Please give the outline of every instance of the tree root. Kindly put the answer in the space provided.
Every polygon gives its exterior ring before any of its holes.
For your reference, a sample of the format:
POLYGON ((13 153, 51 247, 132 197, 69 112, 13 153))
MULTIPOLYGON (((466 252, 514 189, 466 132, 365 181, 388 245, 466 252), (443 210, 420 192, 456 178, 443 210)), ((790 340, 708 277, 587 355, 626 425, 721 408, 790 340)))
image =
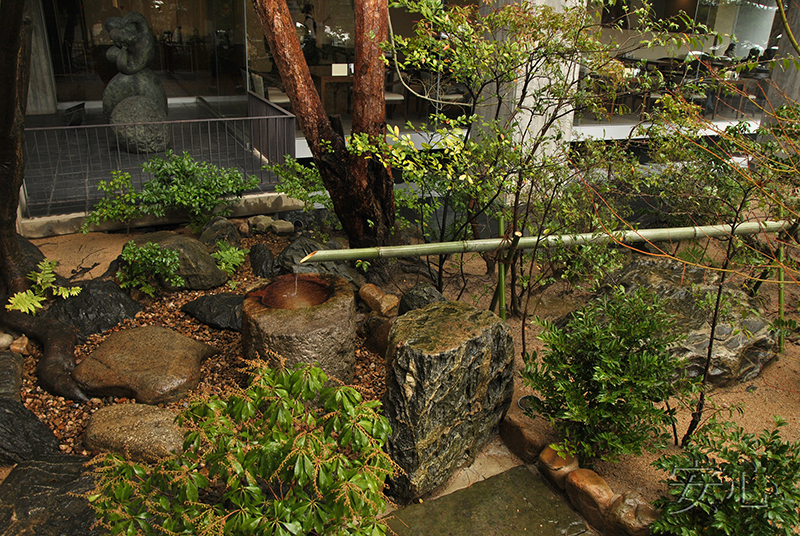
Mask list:
POLYGON ((43 348, 43 354, 37 365, 37 375, 40 386, 52 394, 76 401, 85 402, 89 399, 74 381, 71 373, 75 366, 75 359, 74 350, 77 343, 77 337, 73 329, 59 321, 42 316, 36 317, 15 311, 1 310, 0 315, 0 324, 23 333, 39 342, 43 348))

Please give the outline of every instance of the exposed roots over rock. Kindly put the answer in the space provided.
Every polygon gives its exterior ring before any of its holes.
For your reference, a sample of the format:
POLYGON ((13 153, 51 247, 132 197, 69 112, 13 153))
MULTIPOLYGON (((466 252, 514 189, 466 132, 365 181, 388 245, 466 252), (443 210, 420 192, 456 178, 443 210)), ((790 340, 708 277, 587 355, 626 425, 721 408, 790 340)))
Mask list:
POLYGON ((15 311, 8 311, 0 307, 0 325, 6 326, 16 331, 21 332, 38 341, 43 346, 43 354, 37 366, 37 374, 39 382, 42 388, 56 395, 79 402, 87 402, 88 398, 73 380, 72 371, 76 365, 74 352, 77 341, 77 337, 73 329, 62 322, 42 316, 33 316, 15 311))

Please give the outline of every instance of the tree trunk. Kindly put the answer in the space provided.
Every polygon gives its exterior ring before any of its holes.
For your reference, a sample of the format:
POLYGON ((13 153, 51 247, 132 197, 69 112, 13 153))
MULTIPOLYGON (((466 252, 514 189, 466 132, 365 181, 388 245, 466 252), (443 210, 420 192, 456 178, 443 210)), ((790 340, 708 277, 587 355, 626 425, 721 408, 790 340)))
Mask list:
POLYGON ((0 2, 0 20, 5 21, 6 30, 0 33, 0 48, 3 52, 0 56, 0 92, 0 201, 0 282, 0 292, 7 296, 26 289, 28 285, 25 276, 24 256, 16 238, 16 223, 20 189, 22 185, 24 169, 23 145, 24 139, 24 122, 29 74, 28 63, 31 29, 31 21, 25 14, 24 2, 0 2))
MULTIPOLYGON (((31 21, 23 1, 2 1, 0 5, 0 20, 4 21, 6 30, 0 33, 0 95, 0 304, 5 304, 9 296, 28 288, 24 255, 17 240, 16 223, 19 194, 24 175, 24 122, 27 100, 31 30, 31 21)), ((24 333, 40 342, 44 349, 37 367, 37 373, 41 386, 52 393, 74 400, 83 401, 88 399, 72 380, 71 372, 75 365, 74 350, 77 338, 73 330, 59 322, 7 310, 0 305, 0 324, 24 333)))
MULTIPOLYGON (((349 153, 344 140, 333 128, 314 84, 295 29, 295 23, 284 0, 253 0, 272 54, 300 126, 307 140, 324 183, 331 197, 335 211, 348 237, 351 247, 370 247, 384 244, 393 230, 395 214, 393 185, 390 171, 375 158, 367 158, 349 153)), ((353 135, 365 134, 374 140, 381 140, 385 134, 384 67, 380 45, 388 37, 388 4, 379 0, 357 0, 355 7, 356 30, 355 49, 356 56, 353 93, 353 135)))

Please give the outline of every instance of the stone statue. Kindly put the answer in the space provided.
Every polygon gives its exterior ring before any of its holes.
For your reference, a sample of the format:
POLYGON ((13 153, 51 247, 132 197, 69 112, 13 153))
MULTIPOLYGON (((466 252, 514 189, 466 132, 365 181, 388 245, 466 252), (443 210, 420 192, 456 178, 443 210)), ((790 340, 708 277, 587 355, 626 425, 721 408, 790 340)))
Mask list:
MULTIPOLYGON (((161 82, 154 72, 147 66, 154 56, 156 42, 144 16, 137 12, 131 12, 123 17, 109 17, 103 24, 115 44, 107 52, 107 58, 114 63, 119 71, 105 88, 103 95, 103 113, 107 121, 113 124, 149 122, 161 122, 166 120, 168 111, 166 94, 161 82)), ((119 127, 115 129, 121 146, 132 152, 155 152, 165 150, 169 134, 165 126, 119 127)))

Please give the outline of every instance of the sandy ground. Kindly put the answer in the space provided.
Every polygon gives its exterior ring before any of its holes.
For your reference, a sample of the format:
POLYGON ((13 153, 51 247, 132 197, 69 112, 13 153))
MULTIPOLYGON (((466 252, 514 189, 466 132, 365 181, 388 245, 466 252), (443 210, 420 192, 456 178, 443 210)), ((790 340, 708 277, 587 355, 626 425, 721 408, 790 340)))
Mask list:
MULTIPOLYGON (((732 417, 748 431, 755 433, 773 426, 772 415, 781 415, 788 423, 781 432, 784 439, 794 441, 800 440, 800 351, 794 337, 790 337, 786 352, 764 370, 763 374, 754 381, 711 392, 706 417, 721 411, 727 417, 726 408, 739 404, 745 406, 744 414, 732 417)), ((47 258, 59 260, 58 272, 65 277, 81 274, 77 279, 96 277, 105 271, 109 263, 119 255, 124 244, 132 237, 123 233, 91 233, 87 235, 72 235, 33 240, 47 258)), ((654 500, 667 489, 660 481, 666 476, 649 465, 657 455, 626 457, 617 463, 599 463, 593 468, 604 476, 615 492, 640 491, 647 500, 654 500)), ((474 256, 466 260, 464 273, 469 283, 459 299, 480 307, 488 307, 494 282, 493 278, 486 276, 483 263, 474 256)), ((556 318, 575 307, 579 301, 572 289, 557 288, 545 293, 533 313, 547 318, 556 318)), ((519 318, 512 318, 507 321, 513 332, 517 351, 517 369, 522 370, 522 332, 525 328, 528 351, 541 348, 536 336, 539 328, 531 323, 524 325, 519 318)), ((384 291, 398 293, 421 280, 421 276, 405 275, 385 285, 384 291)), ((768 314, 774 316, 776 308, 776 285, 765 284, 762 293, 769 297, 768 314)), ((797 318, 796 306, 800 292, 796 285, 790 285, 789 316, 797 318)), ((689 421, 691 408, 681 408, 677 433, 683 434, 689 421)), ((448 298, 455 299, 461 288, 459 277, 452 280, 444 292, 448 298)), ((514 401, 528 392, 517 377, 514 401)), ((4 475, 0 469, 0 481, 4 475)))

